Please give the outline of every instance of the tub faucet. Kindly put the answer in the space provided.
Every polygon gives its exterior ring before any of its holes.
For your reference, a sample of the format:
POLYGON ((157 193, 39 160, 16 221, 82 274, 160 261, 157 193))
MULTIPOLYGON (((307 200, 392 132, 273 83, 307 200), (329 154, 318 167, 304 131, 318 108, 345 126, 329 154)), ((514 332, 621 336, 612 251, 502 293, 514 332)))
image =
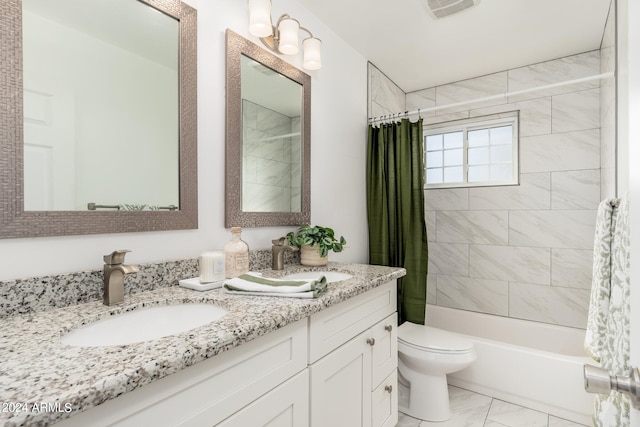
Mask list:
POLYGON ((282 270, 284 267, 284 251, 291 251, 293 252, 298 250, 297 247, 285 244, 286 240, 285 236, 278 239, 272 240, 272 270, 282 270))
POLYGON ((105 263, 103 272, 104 294, 103 299, 103 303, 108 306, 124 302, 124 277, 126 274, 138 272, 139 270, 137 266, 124 264, 124 259, 127 252, 131 250, 117 250, 103 257, 105 263))

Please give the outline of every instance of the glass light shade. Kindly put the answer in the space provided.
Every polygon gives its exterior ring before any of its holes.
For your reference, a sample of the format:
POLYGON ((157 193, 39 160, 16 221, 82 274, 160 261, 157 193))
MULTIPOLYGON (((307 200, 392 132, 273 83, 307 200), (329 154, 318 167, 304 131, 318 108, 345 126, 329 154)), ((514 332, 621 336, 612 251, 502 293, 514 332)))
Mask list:
POLYGON ((271 12, 271 0, 249 0, 249 11, 250 15, 249 22, 249 32, 256 37, 267 37, 272 35, 272 27, 270 14, 271 12))
POLYGON ((316 70, 322 68, 321 55, 321 51, 322 43, 320 39, 313 37, 303 40, 303 68, 310 70, 316 70))
POLYGON ((279 45, 278 49, 281 53, 289 55, 296 54, 299 50, 298 44, 299 22, 294 19, 288 18, 280 21, 279 28, 279 45))

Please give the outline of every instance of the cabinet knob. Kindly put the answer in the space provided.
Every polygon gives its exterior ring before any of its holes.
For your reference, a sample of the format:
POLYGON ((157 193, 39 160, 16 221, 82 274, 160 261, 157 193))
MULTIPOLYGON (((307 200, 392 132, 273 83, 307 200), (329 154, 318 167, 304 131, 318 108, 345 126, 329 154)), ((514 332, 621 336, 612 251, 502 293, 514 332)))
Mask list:
POLYGON ((393 328, 392 325, 386 325, 384 328, 387 332, 391 332, 393 328))
POLYGON ((373 338, 368 338, 366 342, 368 344, 371 346, 374 346, 375 344, 375 339, 373 338))
POLYGON ((392 385, 389 385, 385 386, 384 390, 388 392, 388 393, 392 393, 393 388, 392 385))

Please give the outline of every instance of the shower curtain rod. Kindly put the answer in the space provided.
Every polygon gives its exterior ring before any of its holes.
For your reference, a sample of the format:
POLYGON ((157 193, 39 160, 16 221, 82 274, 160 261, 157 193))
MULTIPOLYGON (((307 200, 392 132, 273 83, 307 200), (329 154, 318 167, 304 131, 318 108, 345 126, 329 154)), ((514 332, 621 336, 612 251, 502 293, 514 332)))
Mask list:
POLYGON ((369 123, 373 123, 388 120, 392 120, 417 114, 455 107, 481 102, 496 100, 528 93, 560 87, 568 85, 609 78, 614 76, 614 71, 605 73, 561 82, 515 91, 507 92, 465 101, 458 102, 411 111, 400 112, 396 114, 391 114, 378 117, 369 117, 369 123))

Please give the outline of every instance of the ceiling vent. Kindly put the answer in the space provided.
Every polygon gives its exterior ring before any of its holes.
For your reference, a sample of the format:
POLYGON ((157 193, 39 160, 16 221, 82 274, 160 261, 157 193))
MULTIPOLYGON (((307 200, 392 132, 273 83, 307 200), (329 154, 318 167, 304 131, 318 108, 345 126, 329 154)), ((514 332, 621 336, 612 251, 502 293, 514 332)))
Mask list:
POLYGON ((423 0, 431 13, 435 18, 442 18, 457 13, 474 6, 480 3, 480 0, 423 0))

